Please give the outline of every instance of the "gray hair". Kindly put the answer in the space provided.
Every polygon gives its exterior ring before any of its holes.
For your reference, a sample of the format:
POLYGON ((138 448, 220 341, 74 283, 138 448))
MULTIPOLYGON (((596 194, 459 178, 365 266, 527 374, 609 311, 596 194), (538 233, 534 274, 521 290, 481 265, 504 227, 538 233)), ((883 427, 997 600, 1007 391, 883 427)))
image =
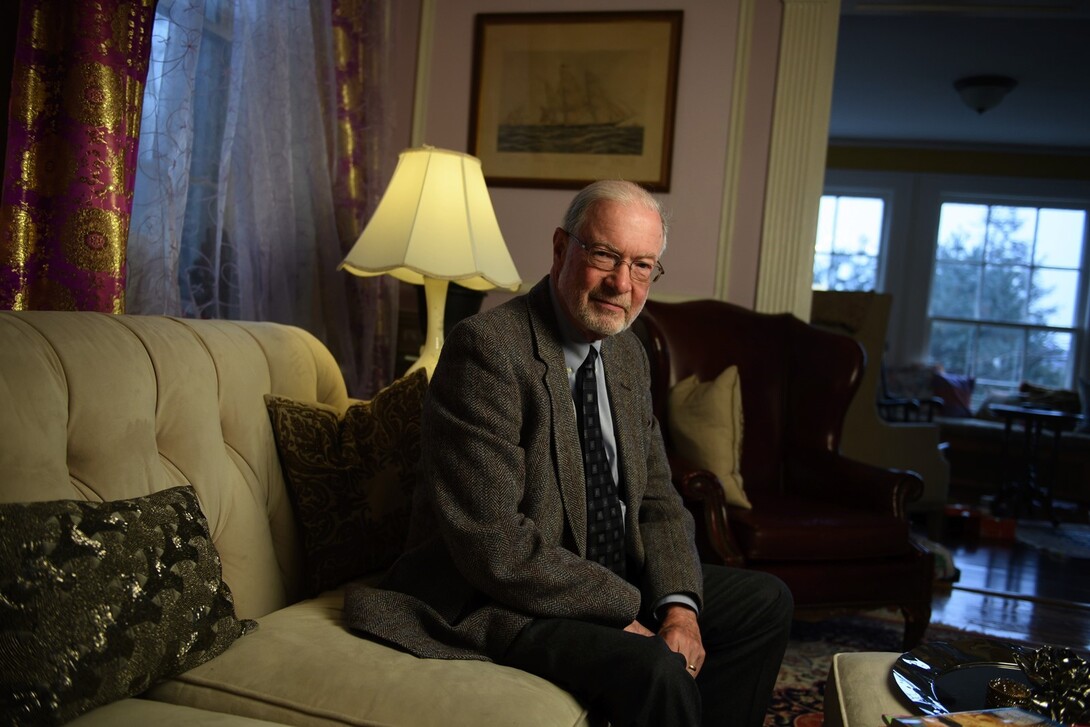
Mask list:
POLYGON ((634 183, 622 180, 601 180, 592 183, 581 190, 572 200, 563 219, 562 228, 568 232, 581 234, 588 215, 599 202, 613 202, 625 205, 638 205, 657 213, 661 221, 663 248, 665 250, 669 225, 667 215, 661 204, 644 188, 634 183))

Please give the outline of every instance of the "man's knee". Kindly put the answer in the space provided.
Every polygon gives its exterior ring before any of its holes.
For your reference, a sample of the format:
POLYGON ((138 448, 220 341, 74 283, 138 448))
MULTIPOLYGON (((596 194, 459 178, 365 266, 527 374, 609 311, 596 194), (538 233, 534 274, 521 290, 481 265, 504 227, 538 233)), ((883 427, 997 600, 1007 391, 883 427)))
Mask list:
POLYGON ((654 648, 643 649, 640 658, 629 665, 631 672, 629 677, 634 685, 639 685, 638 693, 645 695, 644 705, 639 711, 647 713, 633 720, 639 724, 695 724, 700 712, 700 693, 695 681, 686 668, 685 658, 674 652, 659 638, 648 639, 648 645, 654 648))
POLYGON ((794 601, 791 592, 780 578, 760 571, 735 569, 722 566, 705 565, 705 610, 707 617, 722 627, 749 632, 754 629, 761 631, 769 628, 776 630, 789 628, 794 609, 794 601))
POLYGON ((786 635, 790 628, 794 612, 794 601, 790 590, 782 580, 775 576, 765 573, 755 572, 753 582, 753 597, 751 613, 755 621, 754 629, 759 631, 763 625, 769 634, 778 633, 786 635))
POLYGON ((782 619, 790 619, 794 609, 794 602, 792 593, 784 582, 774 575, 757 572, 759 587, 758 591, 764 598, 768 609, 772 614, 782 619))
POLYGON ((644 651, 645 657, 639 667, 646 684, 683 685, 692 684, 693 679, 687 670, 685 658, 680 653, 672 651, 661 638, 656 637, 649 641, 655 647, 644 651))

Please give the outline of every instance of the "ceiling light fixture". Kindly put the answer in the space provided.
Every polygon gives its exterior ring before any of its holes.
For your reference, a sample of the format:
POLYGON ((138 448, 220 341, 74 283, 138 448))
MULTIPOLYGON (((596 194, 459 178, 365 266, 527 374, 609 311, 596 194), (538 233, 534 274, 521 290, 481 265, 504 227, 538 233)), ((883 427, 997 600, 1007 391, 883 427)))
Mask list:
POLYGON ((979 75, 961 78, 955 81, 953 85, 965 104, 980 114, 993 108, 1017 85, 1016 79, 1000 75, 979 75))

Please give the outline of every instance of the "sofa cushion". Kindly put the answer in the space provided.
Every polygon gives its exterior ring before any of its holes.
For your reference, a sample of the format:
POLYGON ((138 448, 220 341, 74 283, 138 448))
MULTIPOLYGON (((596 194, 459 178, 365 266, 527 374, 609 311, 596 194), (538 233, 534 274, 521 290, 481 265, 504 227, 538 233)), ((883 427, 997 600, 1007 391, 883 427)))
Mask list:
POLYGON ((970 376, 945 372, 940 370, 936 370, 932 380, 932 389, 935 395, 943 400, 942 415, 949 417, 969 417, 973 416, 971 401, 975 384, 975 378, 970 376))
POLYGON ((3 475, 0 502, 73 499, 122 500, 188 484, 196 490, 240 618, 270 613, 301 597, 303 589, 303 552, 263 396, 270 393, 303 401, 319 401, 343 411, 350 404, 341 371, 329 350, 313 334, 283 324, 59 311, 0 311, 0 471, 3 475))
POLYGON ((121 725, 133 725, 163 727, 283 727, 282 724, 219 712, 215 712, 141 698, 129 698, 105 705, 83 715, 68 723, 68 727, 117 727, 121 725))
POLYGON ((254 622, 240 622, 235 616, 231 591, 221 578, 221 565, 194 489, 187 485, 128 500, 107 502, 67 500, 0 504, 0 640, 0 676, 6 713, 29 723, 60 723, 103 704, 140 693, 156 682, 206 662, 226 650, 254 622))
POLYGON ((702 382, 694 375, 679 382, 670 390, 668 400, 668 418, 671 441, 677 453, 696 466, 713 472, 721 481, 728 504, 746 508, 752 507, 744 490, 740 469, 743 432, 743 412, 738 367, 730 366, 711 381, 702 382))
POLYGON ((352 579, 387 568, 401 552, 409 526, 420 434, 419 421, 428 380, 424 371, 419 370, 381 390, 371 401, 351 404, 341 417, 333 407, 268 395, 266 401, 275 434, 280 459, 301 532, 305 556, 305 581, 311 596, 352 579))
POLYGON ((218 658, 154 687, 147 695, 153 699, 288 724, 339 725, 409 725, 416 727, 515 725, 522 727, 573 727, 591 724, 585 707, 570 694, 549 681, 517 669, 478 660, 422 659, 379 643, 353 635, 344 626, 343 591, 334 590, 260 618, 260 627, 218 658))

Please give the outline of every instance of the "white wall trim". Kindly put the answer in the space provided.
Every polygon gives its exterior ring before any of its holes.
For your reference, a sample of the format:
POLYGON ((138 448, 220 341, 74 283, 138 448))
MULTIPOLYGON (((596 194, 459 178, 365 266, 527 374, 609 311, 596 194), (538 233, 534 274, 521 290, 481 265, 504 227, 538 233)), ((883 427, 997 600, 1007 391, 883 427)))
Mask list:
POLYGON ((809 320, 814 239, 820 197, 822 193, 835 60, 840 0, 781 0, 784 7, 773 119, 755 308, 764 312, 790 312, 805 320, 809 320))

